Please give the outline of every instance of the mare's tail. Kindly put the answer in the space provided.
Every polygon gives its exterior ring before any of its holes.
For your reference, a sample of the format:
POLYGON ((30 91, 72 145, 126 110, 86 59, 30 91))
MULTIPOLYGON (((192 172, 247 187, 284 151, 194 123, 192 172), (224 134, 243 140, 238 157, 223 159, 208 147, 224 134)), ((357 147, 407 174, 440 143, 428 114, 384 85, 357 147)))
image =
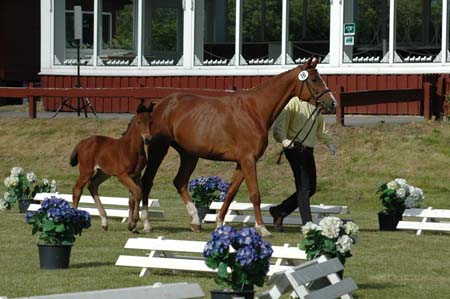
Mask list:
POLYGON ((77 144, 72 152, 72 153, 70 157, 70 164, 73 168, 74 167, 78 164, 78 148, 79 144, 77 144))

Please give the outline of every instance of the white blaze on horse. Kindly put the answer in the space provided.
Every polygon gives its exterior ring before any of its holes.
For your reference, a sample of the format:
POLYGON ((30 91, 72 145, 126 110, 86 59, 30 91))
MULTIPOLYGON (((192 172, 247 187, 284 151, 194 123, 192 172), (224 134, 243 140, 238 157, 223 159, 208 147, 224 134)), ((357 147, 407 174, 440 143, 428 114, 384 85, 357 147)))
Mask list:
MULTIPOLYGON (((99 198, 98 190, 99 186, 111 176, 115 176, 130 192, 129 206, 128 229, 135 232, 137 222, 139 219, 139 206, 142 195, 142 191, 140 183, 141 173, 147 163, 146 153, 144 147, 146 142, 150 142, 150 132, 149 128, 151 121, 151 112, 153 108, 153 103, 148 107, 140 104, 125 134, 120 138, 116 139, 104 136, 95 135, 80 141, 75 147, 70 157, 70 162, 71 166, 79 165, 79 176, 73 190, 73 206, 77 208, 84 185, 88 185, 88 189, 94 200, 102 221, 101 226, 105 232, 108 228, 107 216, 104 208, 99 198)), ((151 228, 148 219, 148 209, 143 209, 142 216, 144 223, 144 231, 150 231, 151 228)))
POLYGON ((197 211, 188 193, 188 185, 189 179, 196 166, 199 158, 212 160, 237 162, 229 189, 217 219, 217 226, 221 226, 229 206, 244 179, 247 184, 250 200, 253 204, 257 229, 265 236, 271 235, 263 223, 260 207, 260 196, 257 179, 256 162, 263 154, 268 144, 269 129, 288 101, 294 96, 330 111, 335 108, 335 99, 316 69, 318 60, 310 59, 304 64, 273 77, 253 89, 235 92, 219 97, 213 97, 183 93, 176 93, 163 98, 155 107, 152 113, 152 121, 150 133, 152 137, 148 152, 148 165, 142 178, 143 208, 148 207, 148 197, 157 171, 170 146, 177 150, 180 156, 180 167, 173 182, 183 201, 191 218, 191 230, 200 232, 201 226, 197 211))

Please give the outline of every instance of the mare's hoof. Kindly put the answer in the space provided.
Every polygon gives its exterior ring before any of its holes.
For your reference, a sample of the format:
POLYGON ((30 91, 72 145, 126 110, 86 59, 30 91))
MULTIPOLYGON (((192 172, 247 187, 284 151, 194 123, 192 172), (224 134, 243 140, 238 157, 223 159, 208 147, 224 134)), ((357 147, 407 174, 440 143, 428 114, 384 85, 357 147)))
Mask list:
POLYGON ((107 226, 102 225, 101 228, 101 229, 103 232, 107 232, 108 230, 108 226, 106 225, 107 226))
POLYGON ((271 237, 272 235, 266 228, 266 227, 262 225, 263 226, 255 226, 256 231, 263 237, 268 238, 266 237, 271 237))
POLYGON ((146 233, 150 233, 152 230, 151 226, 150 228, 144 229, 143 232, 146 233))
POLYGON ((140 232, 136 229, 138 228, 134 228, 134 229, 129 231, 134 234, 139 234, 140 232))
POLYGON ((197 224, 191 224, 191 230, 196 233, 202 232, 201 231, 201 225, 197 224))

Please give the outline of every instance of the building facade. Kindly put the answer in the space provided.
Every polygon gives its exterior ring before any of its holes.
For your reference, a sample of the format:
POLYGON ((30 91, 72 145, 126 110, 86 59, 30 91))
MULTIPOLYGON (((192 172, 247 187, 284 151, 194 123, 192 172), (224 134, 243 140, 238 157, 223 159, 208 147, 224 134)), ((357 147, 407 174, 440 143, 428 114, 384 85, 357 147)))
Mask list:
MULTIPOLYGON (((77 0, 41 0, 41 85, 45 87, 74 87, 76 71, 76 50, 74 38, 74 6, 82 6, 81 73, 83 87, 96 87, 156 86, 190 88, 241 89, 254 87, 267 78, 292 68, 313 55, 322 59, 318 69, 332 90, 342 85, 346 91, 373 89, 418 88, 425 82, 450 73, 450 63, 448 17, 448 0, 77 0)), ((387 104, 354 108, 347 112, 389 114, 419 114, 421 106, 418 102, 406 104, 387 104)), ((93 103, 98 112, 131 112, 125 98, 118 103, 104 99, 95 99, 93 103)), ((46 109, 55 109, 61 99, 47 99, 46 109)))

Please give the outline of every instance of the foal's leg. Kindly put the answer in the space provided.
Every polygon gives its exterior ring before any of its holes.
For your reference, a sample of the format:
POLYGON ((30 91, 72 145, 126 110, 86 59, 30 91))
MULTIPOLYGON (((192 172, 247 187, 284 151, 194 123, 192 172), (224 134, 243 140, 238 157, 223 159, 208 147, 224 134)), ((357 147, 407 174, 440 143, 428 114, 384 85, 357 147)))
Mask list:
POLYGON ((98 209, 101 220, 101 227, 103 231, 107 231, 108 230, 108 226, 107 215, 105 210, 100 200, 98 192, 99 185, 106 181, 110 176, 106 174, 102 171, 99 168, 96 173, 92 178, 88 188, 97 208, 98 209))
POLYGON ((252 201, 255 217, 255 226, 256 230, 260 232, 263 237, 268 237, 272 235, 265 227, 262 218, 260 207, 260 195, 257 181, 256 162, 253 158, 248 158, 240 162, 242 169, 243 174, 247 185, 250 198, 251 203, 252 201))
POLYGON ((142 190, 133 180, 128 174, 123 174, 118 176, 117 175, 118 180, 126 187, 127 187, 131 194, 129 201, 129 212, 133 211, 132 217, 129 217, 128 222, 128 227, 129 231, 133 232, 137 232, 136 229, 137 222, 139 219, 139 207, 140 201, 142 197, 142 190))
POLYGON ((88 183, 92 175, 92 172, 83 171, 80 171, 80 174, 75 184, 73 189, 72 204, 73 207, 76 208, 78 207, 78 204, 83 191, 84 186, 88 183))
POLYGON ((243 180, 243 175, 239 164, 237 164, 236 168, 233 174, 229 188, 226 195, 222 206, 221 209, 216 217, 216 227, 218 227, 222 226, 227 212, 231 203, 235 196, 243 180))
POLYGON ((177 174, 173 182, 185 205, 188 212, 192 219, 191 224, 191 230, 194 232, 201 232, 201 223, 198 214, 197 210, 190 197, 188 191, 188 185, 189 179, 197 164, 199 159, 198 157, 195 157, 189 154, 180 148, 176 148, 180 155, 180 166, 177 174))

